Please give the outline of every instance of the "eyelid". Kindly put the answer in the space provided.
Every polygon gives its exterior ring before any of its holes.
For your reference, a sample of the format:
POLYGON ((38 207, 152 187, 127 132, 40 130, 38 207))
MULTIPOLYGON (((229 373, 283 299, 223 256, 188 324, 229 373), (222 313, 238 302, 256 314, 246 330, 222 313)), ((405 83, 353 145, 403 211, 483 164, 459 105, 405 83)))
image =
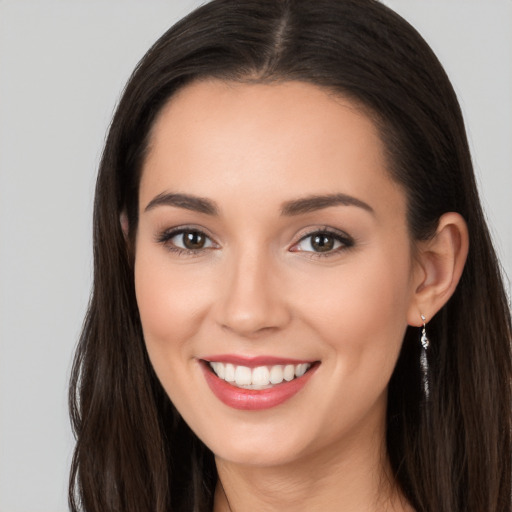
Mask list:
POLYGON ((339 254, 341 251, 346 250, 354 246, 355 242, 354 238, 349 235, 345 232, 338 229, 326 226, 321 227, 310 228, 307 232, 301 234, 296 242, 288 249, 292 252, 297 252, 308 253, 308 256, 313 257, 326 257, 339 254), (341 246, 325 252, 309 251, 301 249, 292 250, 302 242, 308 238, 317 234, 326 234, 332 237, 341 244, 341 246))
POLYGON ((179 254, 198 255, 205 251, 218 248, 219 245, 207 229, 201 226, 193 225, 183 225, 161 230, 155 235, 155 242, 163 245, 170 251, 179 254), (210 246, 197 249, 191 249, 180 247, 170 243, 173 238, 188 231, 200 233, 206 237, 211 242, 210 246))
MULTIPOLYGON (((355 244, 355 240, 345 232, 338 229, 326 226, 306 228, 308 230, 297 235, 297 239, 288 250, 291 252, 298 252, 307 253, 308 257, 312 258, 334 256, 345 250, 349 249, 355 244), (331 236, 342 245, 324 252, 295 249, 299 244, 308 238, 317 234, 325 234, 331 236)), ((164 245, 168 250, 179 254, 192 255, 199 255, 204 252, 213 249, 217 249, 221 247, 206 227, 195 225, 182 225, 160 230, 155 236, 155 242, 164 245), (195 249, 190 249, 170 244, 170 240, 175 237, 188 231, 197 232, 202 234, 211 242, 211 246, 195 249)))

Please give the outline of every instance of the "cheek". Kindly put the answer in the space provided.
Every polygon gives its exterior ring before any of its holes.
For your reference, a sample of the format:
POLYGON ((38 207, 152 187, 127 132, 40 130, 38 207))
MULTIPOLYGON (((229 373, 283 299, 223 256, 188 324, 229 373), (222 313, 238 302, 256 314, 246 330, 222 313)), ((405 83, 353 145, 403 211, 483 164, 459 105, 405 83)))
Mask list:
POLYGON ((197 293, 200 288, 201 278, 197 272, 189 272, 166 261, 165 253, 161 254, 157 251, 141 247, 138 251, 135 266, 135 285, 137 302, 146 343, 150 357, 156 353, 160 355, 186 349, 185 341, 193 339, 200 325, 205 303, 209 300, 207 293, 197 293))
POLYGON ((394 254, 394 260, 387 251, 369 252, 326 274, 325 279, 309 279, 308 284, 309 295, 302 305, 303 317, 312 331, 317 333, 322 341, 324 370, 331 385, 322 389, 325 400, 317 405, 317 410, 331 419, 323 440, 336 439, 341 432, 346 432, 373 414, 380 417, 385 414, 386 390, 400 351, 407 324, 407 313, 410 296, 410 282, 408 274, 410 262, 407 257, 394 254))
POLYGON ((381 379, 386 383, 393 370, 400 349, 407 324, 407 314, 412 296, 410 274, 411 262, 407 245, 399 244, 397 248, 382 246, 375 250, 366 250, 347 258, 347 264, 334 269, 328 269, 324 276, 308 279, 307 288, 309 293, 301 308, 308 323, 321 333, 321 338, 325 340, 338 366, 338 371, 346 375, 356 375, 362 380, 373 377, 381 379))

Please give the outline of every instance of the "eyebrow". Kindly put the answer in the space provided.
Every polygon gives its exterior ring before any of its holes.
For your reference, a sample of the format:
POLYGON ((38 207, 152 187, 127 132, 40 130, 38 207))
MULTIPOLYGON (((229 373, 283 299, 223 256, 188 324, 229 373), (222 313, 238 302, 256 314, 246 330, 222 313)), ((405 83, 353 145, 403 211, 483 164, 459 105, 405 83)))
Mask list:
POLYGON ((321 195, 314 195, 298 199, 285 202, 281 209, 281 214, 284 216, 293 216, 307 213, 326 208, 336 206, 355 206, 363 209, 373 214, 375 213, 372 207, 366 203, 354 197, 340 193, 335 194, 321 195))
POLYGON ((146 212, 151 210, 158 206, 162 206, 164 205, 177 207, 202 213, 209 215, 218 215, 218 209, 215 203, 208 199, 187 194, 173 193, 161 193, 151 200, 146 207, 144 211, 146 212))
MULTIPOLYGON (((286 216, 295 216, 335 206, 356 206, 374 214, 373 208, 366 203, 352 196, 340 193, 335 194, 319 195, 314 195, 284 202, 281 208, 281 215, 286 216)), ((159 206, 172 206, 215 216, 219 215, 219 209, 215 203, 209 199, 188 194, 174 193, 161 193, 153 198, 148 204, 144 211, 147 212, 159 206)))

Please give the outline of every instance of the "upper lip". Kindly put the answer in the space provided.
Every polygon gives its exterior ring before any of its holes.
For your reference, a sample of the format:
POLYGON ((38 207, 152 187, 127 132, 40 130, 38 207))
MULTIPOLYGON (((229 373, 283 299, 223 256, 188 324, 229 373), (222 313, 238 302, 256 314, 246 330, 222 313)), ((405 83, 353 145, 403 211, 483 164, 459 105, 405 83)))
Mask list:
POLYGON ((217 354, 215 355, 209 355, 200 358, 203 360, 209 362, 215 362, 230 363, 239 366, 245 366, 251 368, 262 366, 284 365, 291 364, 296 365, 306 363, 312 364, 315 360, 298 359, 274 356, 267 355, 255 356, 249 356, 230 354, 217 354))

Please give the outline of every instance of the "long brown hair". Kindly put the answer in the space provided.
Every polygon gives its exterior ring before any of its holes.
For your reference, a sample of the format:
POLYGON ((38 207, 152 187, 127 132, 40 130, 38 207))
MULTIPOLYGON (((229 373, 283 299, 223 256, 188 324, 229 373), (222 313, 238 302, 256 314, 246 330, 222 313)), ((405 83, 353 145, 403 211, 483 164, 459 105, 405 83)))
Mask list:
POLYGON ((470 237, 469 255, 460 283, 451 299, 429 324, 430 400, 424 401, 419 356, 419 330, 409 326, 389 388, 387 448, 396 479, 407 499, 420 512, 511 512, 511 410, 512 402, 511 319, 499 268, 480 205, 461 112, 452 87, 440 63, 420 35, 393 11, 373 0, 214 0, 190 14, 165 33, 145 55, 130 78, 112 121, 98 175, 94 215, 94 287, 73 367, 70 394, 71 417, 77 439, 70 477, 71 510, 132 512, 207 511, 212 509, 213 492, 217 477, 212 453, 187 427, 163 390, 147 357, 135 296, 131 244, 137 228, 138 186, 151 126, 162 107, 177 90, 196 79, 214 77, 226 80, 263 82, 297 80, 316 84, 356 101, 374 119, 386 147, 393 177, 407 193, 409 229, 413 240, 429 238, 443 212, 459 212, 467 221, 470 237), (128 244, 120 226, 121 211, 127 214, 129 229, 128 244))

